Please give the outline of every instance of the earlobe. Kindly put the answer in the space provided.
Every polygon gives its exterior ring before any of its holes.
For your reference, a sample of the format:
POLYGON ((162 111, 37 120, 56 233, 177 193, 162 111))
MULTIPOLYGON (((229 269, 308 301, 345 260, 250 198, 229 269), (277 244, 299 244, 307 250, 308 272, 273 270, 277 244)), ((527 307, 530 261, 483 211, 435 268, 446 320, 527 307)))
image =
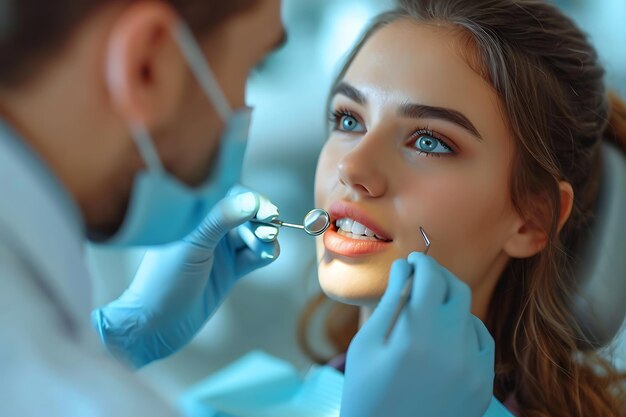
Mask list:
POLYGON ((172 36, 172 30, 179 21, 176 12, 163 3, 142 1, 127 8, 120 16, 112 28, 107 46, 106 75, 106 82, 113 103, 121 115, 129 122, 140 123, 152 129, 165 122, 174 114, 184 89, 186 66, 172 36))
MULTIPOLYGON (((504 250, 510 257, 519 259, 526 258, 533 256, 545 248, 547 242, 548 234, 545 226, 551 223, 549 218, 544 222, 536 221, 542 217, 553 215, 547 210, 539 210, 532 219, 524 219, 518 214, 517 222, 511 235, 504 245, 504 250)), ((572 186, 567 182, 559 181, 560 205, 560 210, 558 220, 558 231, 560 231, 569 218, 572 210, 574 199, 574 194, 572 186)), ((540 203, 535 207, 541 207, 540 203)))

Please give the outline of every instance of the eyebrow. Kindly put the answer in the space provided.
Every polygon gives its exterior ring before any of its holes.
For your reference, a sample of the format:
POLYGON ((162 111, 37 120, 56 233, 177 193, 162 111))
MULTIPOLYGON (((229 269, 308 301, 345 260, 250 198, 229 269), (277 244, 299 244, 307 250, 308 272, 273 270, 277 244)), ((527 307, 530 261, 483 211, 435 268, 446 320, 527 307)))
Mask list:
POLYGON ((341 82, 336 85, 333 89, 331 93, 331 97, 338 95, 343 95, 359 104, 359 105, 363 105, 367 104, 367 100, 364 94, 354 87, 349 84, 345 82, 341 82))
POLYGON ((413 103, 406 103, 400 106, 400 114, 406 117, 415 118, 438 119, 450 122, 463 128, 482 141, 483 139, 477 129, 466 116, 459 112, 458 111, 446 108, 413 103))
MULTIPOLYGON (((414 103, 403 103, 399 109, 399 114, 405 117, 414 118, 437 119, 447 121, 457 125, 466 130, 480 140, 484 140, 478 130, 468 118, 460 112, 447 108, 414 103)), ((338 95, 342 95, 361 105, 367 105, 367 99, 363 93, 356 88, 345 82, 339 82, 332 91, 331 97, 338 95)))

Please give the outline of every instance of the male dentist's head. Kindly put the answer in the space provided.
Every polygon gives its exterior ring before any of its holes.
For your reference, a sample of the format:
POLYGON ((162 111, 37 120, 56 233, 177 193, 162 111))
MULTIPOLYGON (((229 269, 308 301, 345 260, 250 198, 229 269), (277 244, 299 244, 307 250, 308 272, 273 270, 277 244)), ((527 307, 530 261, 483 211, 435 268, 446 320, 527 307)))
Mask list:
POLYGON ((123 244, 161 243, 181 237, 196 222, 199 215, 230 183, 219 179, 221 172, 236 171, 242 157, 249 114, 244 108, 245 86, 250 71, 270 52, 283 42, 285 34, 280 20, 280 0, 242 0, 223 2, 209 2, 201 0, 135 1, 62 0, 43 4, 35 0, 1 0, 6 18, 0 21, 0 113, 20 134, 59 178, 78 204, 88 229, 102 239, 112 238, 123 244), (142 224, 131 218, 133 209, 140 218, 143 208, 161 202, 173 204, 142 224), (157 237, 146 231, 165 218, 175 225, 157 237), (241 139, 243 146, 223 149, 221 137, 236 143, 241 139))

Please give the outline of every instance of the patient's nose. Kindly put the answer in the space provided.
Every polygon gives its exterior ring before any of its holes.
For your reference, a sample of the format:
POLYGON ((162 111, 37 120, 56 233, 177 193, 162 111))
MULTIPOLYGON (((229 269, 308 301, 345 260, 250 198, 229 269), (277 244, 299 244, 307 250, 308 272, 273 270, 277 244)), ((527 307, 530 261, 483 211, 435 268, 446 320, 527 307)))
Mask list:
POLYGON ((344 186, 350 188, 352 192, 356 193, 362 197, 370 197, 375 198, 383 196, 387 189, 387 180, 383 170, 379 170, 380 157, 376 155, 376 150, 373 146, 369 146, 363 141, 349 152, 339 161, 338 168, 339 181, 344 186))

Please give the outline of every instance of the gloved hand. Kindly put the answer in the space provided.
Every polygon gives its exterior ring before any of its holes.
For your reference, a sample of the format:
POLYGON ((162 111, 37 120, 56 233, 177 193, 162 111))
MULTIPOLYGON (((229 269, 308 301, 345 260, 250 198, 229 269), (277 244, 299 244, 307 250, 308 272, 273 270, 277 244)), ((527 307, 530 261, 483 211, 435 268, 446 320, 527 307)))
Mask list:
POLYGON ((516 417, 506 408, 494 397, 493 397, 489 406, 489 407, 483 417, 516 417))
POLYGON ((253 218, 268 221, 278 216, 278 209, 265 198, 238 186, 214 207, 199 227, 183 240, 161 249, 151 250, 147 252, 132 283, 119 299, 92 313, 92 323, 100 333, 101 340, 114 355, 138 368, 154 360, 168 356, 186 345, 208 320, 240 277, 275 260, 279 254, 279 246, 276 240, 278 228, 247 222, 253 218))
POLYGON ((397 260, 392 266, 387 290, 377 308, 352 341, 347 354, 344 391, 342 400, 341 417, 476 417, 483 416, 492 398, 494 370, 494 341, 482 322, 470 313, 471 294, 469 287, 430 257, 420 253, 411 253, 407 259, 397 260), (384 339, 404 285, 412 274, 414 279, 409 302, 403 310, 387 343, 384 339))

